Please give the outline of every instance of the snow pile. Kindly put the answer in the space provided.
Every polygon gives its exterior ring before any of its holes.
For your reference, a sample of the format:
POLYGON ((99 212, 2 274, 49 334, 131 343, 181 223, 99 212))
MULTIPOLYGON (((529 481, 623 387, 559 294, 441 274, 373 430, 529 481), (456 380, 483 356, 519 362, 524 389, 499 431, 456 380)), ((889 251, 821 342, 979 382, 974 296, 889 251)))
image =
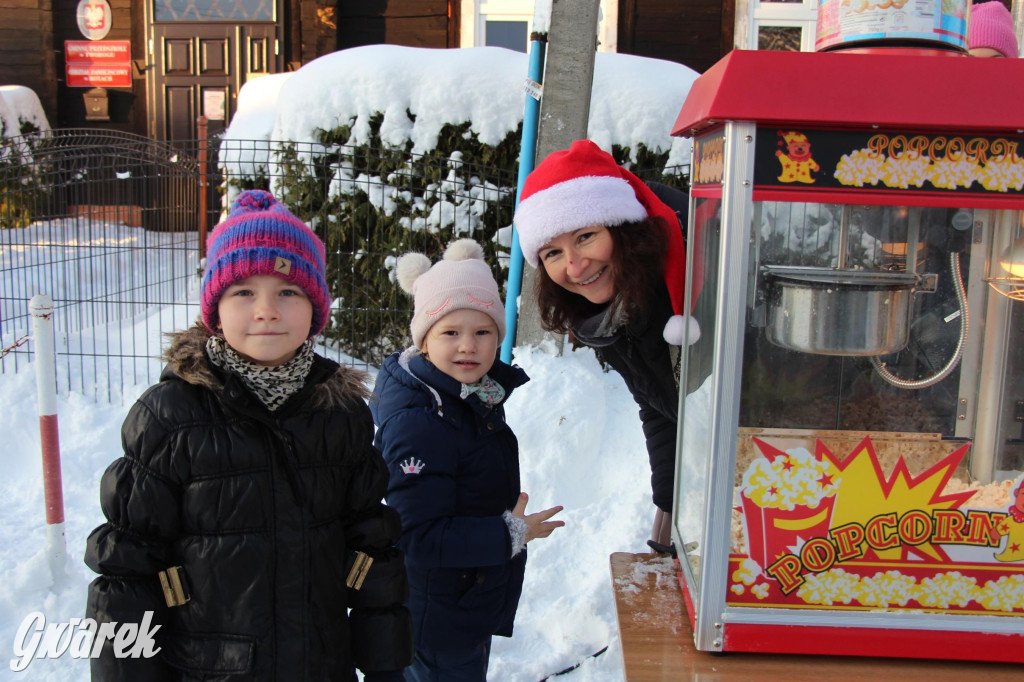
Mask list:
POLYGON ((293 73, 282 73, 263 76, 246 82, 238 93, 237 110, 231 121, 231 131, 239 144, 221 145, 220 163, 225 167, 234 169, 235 174, 242 177, 259 177, 267 174, 267 162, 271 149, 270 141, 276 115, 277 98, 281 89, 293 73))
POLYGON ((26 123, 30 124, 40 131, 48 131, 50 127, 39 99, 35 92, 29 88, 17 85, 0 86, 0 137, 14 137, 22 134, 22 126, 26 123))
MULTIPOLYGON (((528 55, 496 47, 445 49, 416 48, 391 45, 369 45, 335 52, 310 62, 291 74, 251 81, 243 87, 238 111, 224 135, 226 140, 278 140, 305 143, 316 143, 318 131, 332 130, 344 124, 351 127, 350 145, 368 141, 372 115, 384 114, 379 134, 384 143, 401 148, 411 141, 414 153, 434 149, 440 129, 447 123, 469 122, 482 143, 494 145, 517 128, 523 116, 528 55), (268 128, 271 110, 276 114, 272 128, 268 128)), ((690 140, 671 137, 670 131, 697 72, 674 62, 600 51, 597 55, 587 135, 606 150, 613 145, 629 147, 634 155, 640 142, 651 150, 670 151, 667 166, 689 163, 690 140)))

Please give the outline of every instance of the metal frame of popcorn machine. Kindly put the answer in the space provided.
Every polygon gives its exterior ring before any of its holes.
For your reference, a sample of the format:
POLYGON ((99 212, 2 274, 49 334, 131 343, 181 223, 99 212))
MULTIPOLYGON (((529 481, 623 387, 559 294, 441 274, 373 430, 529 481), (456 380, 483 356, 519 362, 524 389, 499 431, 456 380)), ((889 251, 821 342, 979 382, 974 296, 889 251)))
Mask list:
POLYGON ((681 584, 699 650, 860 655, 1024 662, 1024 305, 1020 285, 1024 271, 1024 87, 1024 60, 973 58, 942 50, 890 49, 812 53, 733 51, 694 82, 672 134, 694 138, 687 262, 688 305, 701 330, 698 341, 683 348, 674 530, 681 584))

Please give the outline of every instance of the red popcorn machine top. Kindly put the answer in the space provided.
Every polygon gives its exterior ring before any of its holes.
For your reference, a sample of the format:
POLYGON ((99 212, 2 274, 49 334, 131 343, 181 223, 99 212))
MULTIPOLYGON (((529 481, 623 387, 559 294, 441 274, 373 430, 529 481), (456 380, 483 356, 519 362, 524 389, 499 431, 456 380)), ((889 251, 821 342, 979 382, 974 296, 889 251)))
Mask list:
POLYGON ((694 138, 687 262, 688 304, 701 329, 698 341, 683 349, 674 530, 682 586, 698 650, 923 657, 1024 663, 1024 150, 1024 60, 980 59, 941 49, 887 48, 811 53, 734 51, 695 81, 672 133, 694 138))

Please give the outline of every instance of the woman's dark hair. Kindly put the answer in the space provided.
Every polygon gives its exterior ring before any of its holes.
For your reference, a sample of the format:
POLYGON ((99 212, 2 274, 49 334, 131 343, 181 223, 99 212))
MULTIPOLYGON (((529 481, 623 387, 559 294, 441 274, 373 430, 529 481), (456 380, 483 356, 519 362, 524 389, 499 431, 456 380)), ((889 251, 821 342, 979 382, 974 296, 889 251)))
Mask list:
MULTIPOLYGON (((633 222, 607 227, 613 241, 614 248, 612 256, 615 292, 622 297, 624 310, 631 318, 644 319, 647 313, 646 306, 652 292, 658 284, 665 282, 663 273, 668 244, 668 239, 659 221, 650 219, 640 222, 633 222)), ((574 323, 594 312, 599 308, 580 295, 569 291, 552 281, 541 263, 535 279, 535 288, 542 325, 545 330, 565 333, 570 331, 574 323)))

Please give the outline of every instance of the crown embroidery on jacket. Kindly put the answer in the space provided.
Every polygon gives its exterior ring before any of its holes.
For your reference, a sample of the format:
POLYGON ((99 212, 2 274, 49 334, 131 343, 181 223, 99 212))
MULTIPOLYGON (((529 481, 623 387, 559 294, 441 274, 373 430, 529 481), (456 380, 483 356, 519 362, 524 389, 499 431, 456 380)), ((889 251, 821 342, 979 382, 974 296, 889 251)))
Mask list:
POLYGON ((425 463, 417 458, 412 457, 400 462, 400 466, 403 472, 407 474, 419 474, 425 466, 425 463))

